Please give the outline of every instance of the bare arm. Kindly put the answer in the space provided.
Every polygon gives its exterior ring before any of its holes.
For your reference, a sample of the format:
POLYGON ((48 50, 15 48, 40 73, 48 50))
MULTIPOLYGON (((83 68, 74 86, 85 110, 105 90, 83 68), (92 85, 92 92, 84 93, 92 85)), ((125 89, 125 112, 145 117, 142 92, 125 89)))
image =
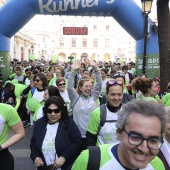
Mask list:
POLYGON ((5 149, 13 145, 22 139, 25 135, 25 131, 23 127, 22 122, 21 121, 16 124, 17 125, 11 126, 11 128, 14 132, 14 135, 13 135, 6 141, 2 144, 1 145, 3 149, 5 149))

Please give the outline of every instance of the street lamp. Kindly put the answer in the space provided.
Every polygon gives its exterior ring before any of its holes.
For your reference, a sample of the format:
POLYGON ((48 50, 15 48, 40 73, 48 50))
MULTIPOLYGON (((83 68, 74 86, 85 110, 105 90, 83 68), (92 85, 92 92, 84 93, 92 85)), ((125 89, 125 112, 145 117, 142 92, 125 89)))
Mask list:
POLYGON ((145 75, 146 69, 146 56, 147 46, 148 30, 148 16, 151 11, 152 4, 153 0, 141 0, 142 4, 142 11, 145 18, 145 22, 144 37, 144 45, 143 56, 143 60, 142 73, 144 73, 145 75))

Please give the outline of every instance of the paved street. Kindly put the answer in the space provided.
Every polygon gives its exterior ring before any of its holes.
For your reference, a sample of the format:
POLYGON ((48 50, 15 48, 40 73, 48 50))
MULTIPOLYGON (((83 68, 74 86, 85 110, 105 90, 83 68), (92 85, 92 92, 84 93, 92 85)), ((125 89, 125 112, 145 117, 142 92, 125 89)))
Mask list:
MULTIPOLYGON (((33 128, 32 127, 28 127, 26 128, 25 129, 26 134, 25 138, 18 143, 11 147, 10 148, 10 152, 13 154, 15 162, 15 170, 36 170, 35 166, 33 164, 31 159, 30 158, 30 148, 29 150, 31 135, 32 137, 32 132, 33 128)), ((11 136, 12 132, 10 129, 10 134, 11 136)))

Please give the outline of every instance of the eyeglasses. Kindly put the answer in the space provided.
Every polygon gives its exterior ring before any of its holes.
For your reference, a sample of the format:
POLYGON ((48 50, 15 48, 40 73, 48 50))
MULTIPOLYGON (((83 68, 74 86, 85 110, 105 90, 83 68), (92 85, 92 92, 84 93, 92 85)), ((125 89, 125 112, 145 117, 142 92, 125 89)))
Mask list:
POLYGON ((65 83, 61 83, 63 84, 58 84, 58 86, 65 86, 65 83))
POLYGON ((36 79, 33 81, 37 82, 42 81, 40 79, 36 79))
POLYGON ((108 86, 109 85, 113 85, 117 84, 121 86, 124 84, 120 81, 113 80, 109 80, 106 84, 108 86))
POLYGON ((158 150, 162 145, 164 141, 159 137, 153 137, 145 138, 140 134, 132 132, 128 133, 125 129, 123 130, 128 136, 128 140, 129 144, 136 146, 138 146, 142 144, 145 139, 147 142, 147 147, 150 149, 154 150, 158 150))
POLYGON ((115 74, 114 75, 115 78, 120 77, 125 77, 124 73, 118 72, 115 74))
POLYGON ((61 110, 59 108, 57 109, 52 109, 48 108, 47 111, 48 114, 51 114, 53 112, 57 114, 58 112, 59 114, 61 110))

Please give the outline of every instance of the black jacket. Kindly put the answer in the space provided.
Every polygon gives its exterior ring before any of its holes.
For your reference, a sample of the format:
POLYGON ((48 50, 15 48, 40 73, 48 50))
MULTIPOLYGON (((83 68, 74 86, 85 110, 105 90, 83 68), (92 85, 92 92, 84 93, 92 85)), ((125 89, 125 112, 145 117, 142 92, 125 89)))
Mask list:
MULTIPOLYGON (((67 170, 71 167, 73 163, 80 153, 81 149, 81 135, 79 130, 73 119, 69 117, 68 119, 59 121, 59 125, 57 133, 55 140, 55 146, 58 157, 62 156, 67 160, 61 168, 63 170, 67 170)), ((42 147, 43 141, 45 137, 46 133, 47 120, 43 117, 36 121, 34 129, 30 147, 31 149, 31 154, 30 156, 33 161, 33 163, 36 157, 40 157, 44 163, 45 167, 46 165, 45 160, 42 151, 42 147)))

